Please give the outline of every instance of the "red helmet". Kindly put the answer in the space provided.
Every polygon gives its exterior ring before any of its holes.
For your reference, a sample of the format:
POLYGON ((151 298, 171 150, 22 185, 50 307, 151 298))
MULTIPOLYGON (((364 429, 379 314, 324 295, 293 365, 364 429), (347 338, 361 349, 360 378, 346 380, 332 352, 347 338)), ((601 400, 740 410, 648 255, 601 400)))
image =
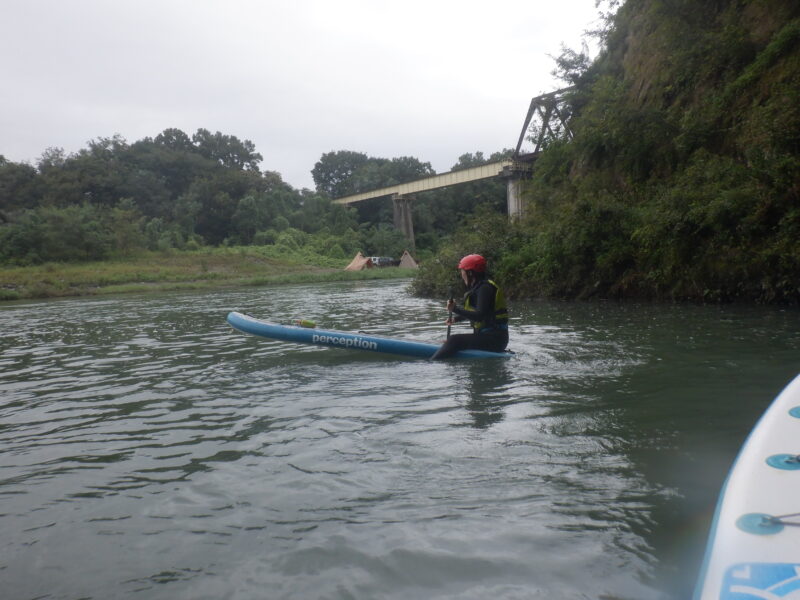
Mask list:
POLYGON ((459 269, 469 270, 477 272, 485 272, 487 264, 486 260, 483 256, 476 254, 471 254, 462 258, 458 265, 459 269))

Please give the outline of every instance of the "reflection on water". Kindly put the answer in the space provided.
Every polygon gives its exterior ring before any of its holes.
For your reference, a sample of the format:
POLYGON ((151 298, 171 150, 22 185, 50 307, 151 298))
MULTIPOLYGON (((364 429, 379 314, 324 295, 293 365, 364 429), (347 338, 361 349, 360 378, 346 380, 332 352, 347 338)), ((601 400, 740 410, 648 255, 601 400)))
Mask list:
POLYGON ((230 309, 285 323, 303 316, 327 327, 435 341, 444 338, 442 303, 409 297, 399 282, 366 282, 265 288, 210 293, 11 303, 0 307, 0 584, 6 598, 104 598, 130 595, 148 598, 566 598, 685 600, 694 581, 718 489, 741 442, 761 411, 797 370, 800 324, 798 312, 761 308, 525 303, 512 304, 512 358, 504 361, 429 362, 261 340, 232 331, 224 321, 230 309))
POLYGON ((463 405, 473 419, 473 426, 479 429, 486 429, 500 422, 504 417, 504 409, 509 405, 515 403, 514 376, 509 361, 472 361, 458 364, 458 373, 454 376, 455 382, 463 387, 463 405))

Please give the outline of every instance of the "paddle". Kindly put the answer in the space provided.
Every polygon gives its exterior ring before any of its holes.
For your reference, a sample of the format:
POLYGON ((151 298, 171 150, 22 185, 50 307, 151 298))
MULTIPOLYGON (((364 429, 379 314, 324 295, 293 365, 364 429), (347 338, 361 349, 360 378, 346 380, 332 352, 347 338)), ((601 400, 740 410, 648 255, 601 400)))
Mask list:
MULTIPOLYGON (((447 339, 449 339, 451 331, 451 325, 452 315, 453 313, 451 309, 448 313, 447 339)), ((454 302, 454 297, 453 290, 454 289, 450 288, 450 296, 449 300, 454 302)))

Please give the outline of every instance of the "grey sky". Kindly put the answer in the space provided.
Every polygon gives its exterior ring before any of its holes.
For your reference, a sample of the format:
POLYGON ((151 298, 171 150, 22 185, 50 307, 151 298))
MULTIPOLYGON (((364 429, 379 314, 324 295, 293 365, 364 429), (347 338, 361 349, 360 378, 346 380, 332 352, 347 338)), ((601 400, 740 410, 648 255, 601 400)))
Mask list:
POLYGON ((0 153, 10 160, 35 162, 47 147, 62 147, 68 154, 80 150, 91 139, 119 134, 131 142, 175 126, 190 135, 200 127, 251 140, 264 158, 260 168, 276 171, 292 186, 314 188, 310 171, 324 152, 350 149, 385 158, 412 156, 431 163, 436 172, 447 172, 462 153, 481 151, 487 154, 515 145, 531 97, 563 86, 550 75, 562 43, 579 50, 582 32, 593 25, 597 13, 594 0, 497 0, 493 3, 463 0, 0 0, 0 62, 3 83, 0 98, 0 153))

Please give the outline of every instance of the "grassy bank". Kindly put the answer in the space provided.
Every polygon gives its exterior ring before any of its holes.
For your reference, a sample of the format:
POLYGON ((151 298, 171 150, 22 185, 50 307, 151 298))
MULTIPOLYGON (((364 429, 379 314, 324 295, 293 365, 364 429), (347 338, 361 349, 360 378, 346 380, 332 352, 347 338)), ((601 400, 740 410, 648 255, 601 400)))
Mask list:
POLYGON ((150 253, 107 261, 86 263, 54 263, 25 267, 0 267, 0 300, 10 300, 125 293, 146 291, 150 292, 291 283, 364 279, 378 279, 407 277, 413 274, 413 270, 393 268, 349 272, 342 270, 349 261, 345 260, 339 267, 321 266, 298 260, 283 260, 266 256, 256 247, 206 249, 195 251, 175 251, 168 253, 150 253))

